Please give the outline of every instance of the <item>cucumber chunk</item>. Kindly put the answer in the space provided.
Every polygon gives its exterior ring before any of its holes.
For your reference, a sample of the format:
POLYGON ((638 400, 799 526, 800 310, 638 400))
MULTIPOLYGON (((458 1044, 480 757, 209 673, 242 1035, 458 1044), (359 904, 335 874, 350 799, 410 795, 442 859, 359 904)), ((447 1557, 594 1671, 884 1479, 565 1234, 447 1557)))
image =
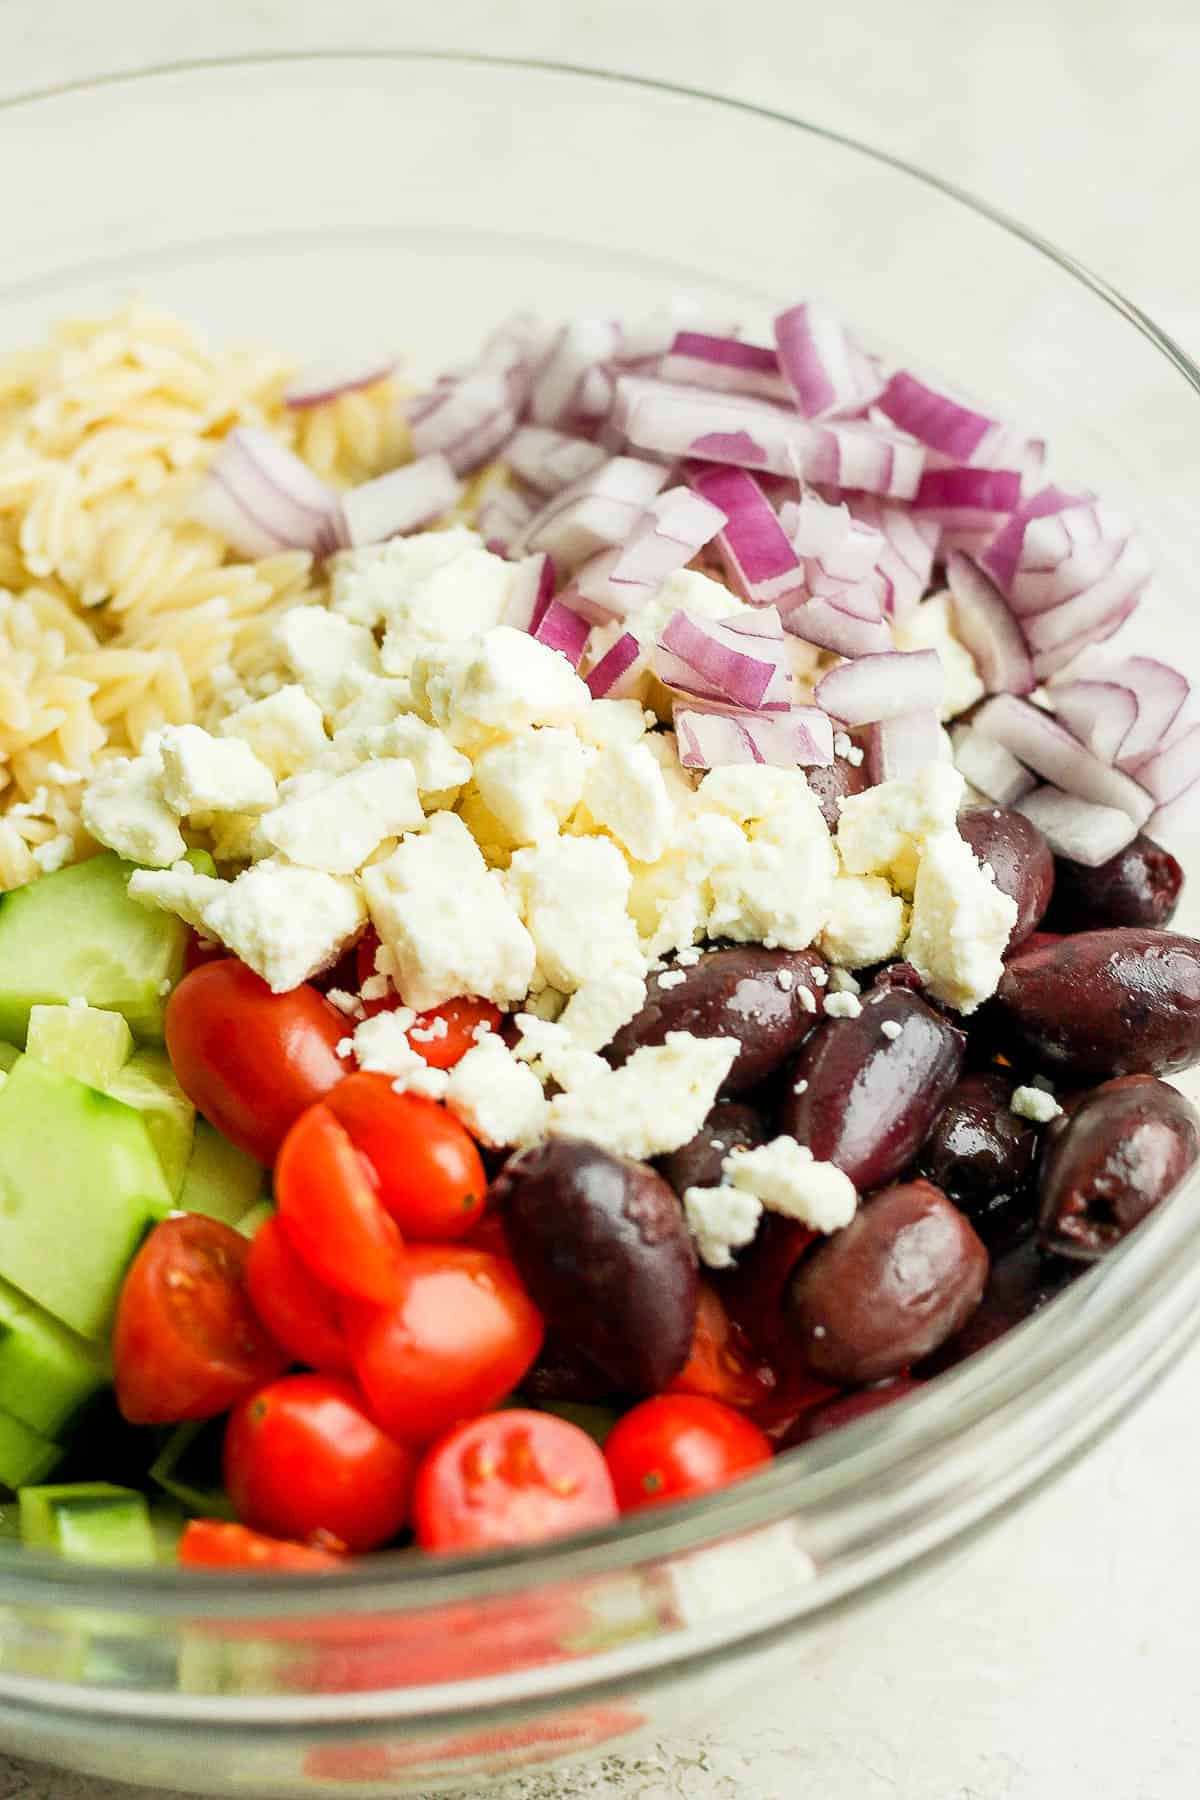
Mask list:
POLYGON ((110 1094, 139 1113, 161 1164, 167 1188, 173 1198, 179 1194, 192 1153, 196 1118, 195 1108, 180 1086, 165 1051, 150 1046, 135 1052, 106 1087, 110 1094))
POLYGON ((261 1196, 265 1173, 263 1167, 223 1137, 205 1119, 197 1118, 192 1149, 177 1202, 180 1210, 204 1214, 236 1227, 261 1196))
POLYGON ((237 1517, 221 1485, 220 1469, 224 1427, 224 1420, 188 1421, 173 1430, 149 1471, 149 1479, 190 1513, 232 1521, 237 1517))
POLYGON ((39 1004, 31 1007, 26 1052, 44 1065, 103 1090, 108 1090, 133 1052, 133 1038, 123 1015, 85 1005, 52 1006, 39 1004))
POLYGON ((43 1480, 61 1460, 63 1452, 58 1445, 45 1439, 10 1414, 0 1412, 0 1485, 13 1490, 43 1480))
POLYGON ((0 1408, 46 1438, 57 1439, 85 1405, 112 1378, 107 1348, 78 1336, 8 1283, 0 1280, 0 1408))
POLYGON ((53 1486, 21 1486, 19 1501, 22 1540, 28 1548, 53 1551, 69 1560, 118 1565, 151 1565, 157 1560, 157 1545, 146 1497, 137 1491, 103 1483, 78 1483, 53 1486))

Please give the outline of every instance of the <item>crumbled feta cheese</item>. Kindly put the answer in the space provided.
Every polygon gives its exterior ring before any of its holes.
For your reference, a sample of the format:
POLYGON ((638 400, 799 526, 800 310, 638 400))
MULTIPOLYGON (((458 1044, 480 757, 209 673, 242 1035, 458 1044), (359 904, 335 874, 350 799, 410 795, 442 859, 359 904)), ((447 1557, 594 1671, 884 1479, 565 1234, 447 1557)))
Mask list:
POLYGON ((826 997, 824 1008, 825 1015, 830 1018, 853 1019, 860 1015, 862 1008, 858 997, 850 993, 840 991, 831 993, 826 997))
POLYGON ((781 968, 777 973, 776 978, 777 984, 782 991, 787 992, 791 991, 795 983, 795 976, 794 971, 788 968, 781 968))
MULTIPOLYGON (((694 966, 701 960, 701 951, 695 947, 686 947, 678 951, 676 961, 679 966, 687 968, 694 966)), ((781 987, 790 987, 791 983, 790 979, 785 983, 782 975, 787 974, 790 978, 791 971, 781 971, 780 980, 781 987)))
POLYGON ((908 651, 931 649, 937 653, 944 671, 945 687, 941 710, 942 720, 953 719, 981 699, 986 690, 971 653, 955 634, 951 595, 947 590, 923 600, 903 621, 896 623, 893 633, 897 649, 908 651))
POLYGON ((179 830, 177 818, 164 799, 161 787, 162 764, 157 751, 131 759, 117 758, 103 764, 84 792, 81 807, 82 821, 93 838, 129 861, 162 869, 181 860, 187 847, 179 830))
POLYGON ((832 1163, 814 1160, 810 1151, 788 1136, 781 1136, 764 1145, 749 1149, 735 1149, 723 1161, 723 1173, 732 1187, 753 1194, 767 1210, 792 1218, 822 1232, 831 1232, 850 1224, 857 1206, 857 1193, 849 1177, 832 1163))
POLYGON ((583 796, 588 812, 599 825, 605 828, 632 857, 641 862, 654 862, 665 852, 672 835, 675 814, 661 768, 645 742, 619 743, 600 752, 587 773, 583 796))
POLYGON ((365 920, 365 907, 356 882, 267 858, 246 870, 205 904, 202 926, 259 974, 275 992, 290 991, 335 960, 359 932, 365 920))
POLYGON ((403 759, 411 763, 418 790, 431 810, 451 804, 459 789, 471 778, 471 763, 450 742, 444 732, 412 714, 403 714, 386 722, 365 726, 339 724, 328 762, 332 767, 349 767, 374 759, 403 759))
POLYGON ((580 1085, 566 1088, 548 1103, 544 1128, 547 1135, 577 1137, 597 1143, 615 1153, 642 1160, 677 1149, 697 1133, 738 1053, 738 1041, 727 1038, 699 1039, 688 1033, 669 1033, 664 1045, 640 1047, 621 1068, 611 1069, 599 1059, 580 1085))
POLYGON ((1038 1086, 1022 1086, 1016 1087, 1010 1102, 1010 1109, 1015 1115, 1037 1123, 1047 1123, 1062 1115, 1063 1109, 1054 1097, 1038 1086))
POLYGON ((865 758, 865 752, 863 748, 852 744, 847 754, 846 759, 852 766, 860 768, 865 758))
POLYGON ((407 675, 415 653, 426 646, 475 635, 502 622, 511 589, 514 565, 487 551, 476 533, 461 527, 439 532, 424 532, 362 548, 337 558, 333 572, 332 606, 337 614, 363 627, 385 627, 381 661, 388 674, 407 675))
POLYGON ((476 1043, 450 1072, 445 1098, 448 1107, 477 1139, 492 1148, 536 1141, 541 1135, 547 1106, 538 1078, 529 1066, 516 1060, 501 1039, 491 1032, 476 1043))
POLYGON ((697 797, 702 808, 737 820, 745 834, 733 855, 719 856, 709 866, 707 874, 711 902, 707 919, 707 934, 799 950, 811 944, 828 920, 837 860, 820 808, 801 771, 757 765, 735 765, 714 770, 704 779, 697 797))
POLYGON ((361 996, 336 987, 326 989, 325 998, 346 1017, 361 1019, 365 1017, 365 1009, 361 996))
POLYGON ((734 1262, 733 1252, 748 1245, 755 1237, 763 1210, 761 1203, 753 1193, 726 1184, 713 1188, 688 1187, 683 1195, 685 1216, 701 1261, 707 1266, 715 1269, 730 1268, 734 1262))
POLYGON ((490 746, 475 760, 474 777, 481 800, 516 844, 533 845, 553 837, 578 804, 584 791, 588 754, 573 731, 562 727, 538 727, 490 746))
MULTIPOLYGON (((646 732, 647 718, 637 699, 620 699, 602 698, 594 701, 580 716, 576 728, 580 737, 588 744, 598 749, 606 749, 621 743, 632 743, 641 739, 646 732)), ((656 715, 650 715, 649 724, 657 724, 656 715)))
POLYGON ((657 986, 661 989, 670 989, 684 984, 687 978, 684 970, 674 969, 676 970, 666 970, 657 977, 657 986))
POLYGON ((911 894, 916 881, 916 869, 923 845, 934 834, 953 830, 965 788, 963 778, 954 768, 934 761, 914 776, 886 781, 842 801, 836 843, 847 874, 889 876, 893 886, 911 894))
POLYGON ((811 971, 811 980, 816 987, 823 988, 829 983, 829 971, 824 965, 817 965, 811 971))
POLYGON ((65 866, 73 857, 75 849, 74 839, 67 833, 59 833, 32 848, 31 853, 34 861, 42 873, 53 873, 65 866))
POLYGON ((276 802, 275 777, 246 742, 234 737, 217 738, 195 724, 165 727, 160 734, 159 749, 162 766, 162 796, 178 815, 215 812, 252 814, 264 812, 276 802))
POLYGON ((390 978, 386 974, 376 973, 367 977, 362 981, 360 991, 362 1000, 368 1002, 386 998, 391 990, 390 978))
POLYGON ((200 873, 184 860, 179 860, 166 870, 137 870, 131 875, 127 888, 128 896, 143 905, 171 912, 196 929, 202 929, 207 905, 225 891, 225 884, 212 877, 200 873))
POLYGON ((860 968, 888 960, 896 954, 907 932, 907 908, 903 900, 893 893, 889 883, 880 876, 839 874, 833 883, 830 916, 818 942, 823 954, 845 967, 860 968))
POLYGON ((834 734, 833 745, 834 755, 845 760, 849 755, 852 745, 852 741, 847 733, 843 731, 839 731, 834 734))
POLYGON ((610 1044, 618 1031, 640 1012, 646 996, 646 979, 632 970, 617 967, 598 980, 586 982, 573 993, 557 1016, 575 1044, 584 1050, 597 1051, 610 1044))
POLYGON ((276 629, 276 640, 292 674, 325 715, 333 716, 352 703, 379 668, 378 652, 371 631, 319 606, 298 606, 285 613, 276 629))
POLYGON ((850 971, 844 967, 834 966, 827 971, 827 982, 831 990, 836 993, 859 995, 862 991, 861 985, 850 971))
POLYGON ((630 886, 630 872, 624 857, 610 840, 598 838, 559 837, 545 844, 517 851, 503 880, 507 891, 522 916, 536 946, 538 967, 545 982, 565 992, 603 978, 620 968, 640 975, 645 967, 635 925, 625 908, 630 886))
POLYGON ((811 1014, 815 1015, 817 1011, 817 1003, 816 998, 811 989, 802 985, 796 990, 802 1010, 811 1014))
POLYGON ((911 926, 903 951, 933 995, 965 1013, 972 1012, 995 992, 1003 971, 1002 957, 1017 916, 1016 902, 996 886, 993 876, 978 863, 970 846, 952 829, 931 835, 920 857, 913 902, 911 926))
POLYGON ((245 742, 278 780, 308 769, 320 761, 328 747, 321 709, 299 685, 287 685, 261 700, 254 701, 223 718, 218 728, 222 735, 235 737, 245 742))
POLYGON ((317 790, 289 799, 261 819, 261 832, 266 841, 295 863, 335 874, 352 874, 362 866, 383 841, 420 826, 423 816, 412 768, 408 762, 392 759, 363 764, 347 773, 325 779, 317 790))
POLYGON ((441 726, 457 747, 472 752, 482 749, 495 735, 511 735, 520 729, 539 724, 569 724, 590 705, 590 693, 563 655, 520 630, 500 625, 481 636, 421 651, 413 661, 413 700, 428 722, 441 726))
POLYGON ((515 1053, 519 1060, 533 1065, 541 1081, 553 1081, 564 1089, 581 1088, 605 1079, 610 1070, 605 1060, 594 1052, 581 1047, 567 1027, 528 1011, 517 1013, 515 1021, 519 1035, 515 1053))
POLYGON ((440 812, 429 819, 423 833, 408 835, 388 858, 363 870, 363 884, 372 920, 395 960, 395 983, 406 1002, 422 1012, 458 995, 476 995, 502 1003, 522 999, 531 984, 536 960, 534 942, 510 902, 499 877, 487 869, 481 851, 458 816, 440 812))
POLYGON ((885 1038, 893 1041, 900 1036, 902 1027, 899 1022, 892 1020, 884 1020, 881 1024, 880 1029, 885 1038))
POLYGON ((446 1071, 432 1068, 409 1042, 408 1031, 415 1015, 406 1007, 380 1013, 358 1025, 353 1036, 354 1055, 361 1069, 391 1076, 394 1090, 401 1093, 414 1093, 430 1099, 441 1099, 446 1092, 449 1078, 446 1071))

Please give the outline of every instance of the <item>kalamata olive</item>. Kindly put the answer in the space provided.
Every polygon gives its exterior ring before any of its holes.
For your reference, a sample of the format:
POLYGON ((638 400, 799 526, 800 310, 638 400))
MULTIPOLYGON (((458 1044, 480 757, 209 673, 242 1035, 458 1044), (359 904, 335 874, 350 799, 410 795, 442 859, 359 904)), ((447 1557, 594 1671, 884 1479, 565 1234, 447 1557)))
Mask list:
POLYGON ((697 1261, 679 1201, 664 1179, 646 1165, 612 1154, 589 1142, 555 1138, 513 1157, 493 1186, 517 1269, 552 1333, 595 1365, 621 1389, 643 1394, 659 1392, 682 1369, 691 1348, 697 1302, 697 1261))
POLYGON ((618 1067, 639 1047, 663 1044, 669 1032, 684 1031, 702 1038, 725 1036, 738 1039, 742 1046, 721 1092, 735 1095, 755 1086, 781 1065, 811 1030, 823 1005, 824 989, 813 973, 825 979, 826 963, 814 950, 792 952, 751 945, 724 948, 706 953, 691 966, 672 968, 649 977, 646 1001, 637 1015, 617 1033, 606 1055, 618 1067))
POLYGON ((752 1105, 730 1100, 716 1102, 695 1137, 663 1160, 662 1172, 676 1193, 682 1197, 689 1186, 708 1187, 720 1185, 723 1178, 722 1163, 732 1150, 756 1147, 766 1142, 768 1135, 763 1117, 752 1105))
POLYGON ((1057 859, 1054 891, 1046 921, 1053 930, 1066 933, 1114 927, 1164 928, 1175 914, 1183 882, 1183 871, 1174 856, 1142 833, 1124 849, 1098 867, 1088 867, 1065 858, 1057 859))
POLYGON ((1080 1260, 1095 1260, 1123 1238, 1169 1195, 1200 1154, 1200 1116, 1183 1094, 1149 1075, 1127 1075, 1101 1085, 1082 1099, 1048 1148, 1040 1184, 1039 1238, 1045 1249, 1080 1260))
POLYGON ((918 996, 901 988, 879 988, 863 996, 858 1017, 826 1019, 801 1050, 789 1072, 780 1121, 782 1130, 810 1148, 815 1158, 836 1163, 862 1192, 883 1184, 903 1170, 919 1148, 962 1071, 964 1035, 918 996))
POLYGON ((789 1449, 815 1440, 897 1402, 920 1389, 923 1383, 906 1376, 901 1376, 886 1383, 851 1394, 844 1394, 803 1412, 780 1441, 780 1449, 789 1449))
POLYGON ((970 845, 979 863, 991 865, 997 886, 1017 902, 1018 914, 1009 939, 1009 950, 1021 942, 1037 927, 1050 902, 1055 880, 1055 861, 1044 836, 1033 823, 1014 810, 993 806, 982 806, 964 810, 957 818, 959 833, 970 845))
POLYGON ((994 1258, 982 1301, 965 1326, 920 1366, 922 1375, 940 1373, 996 1341, 1014 1327, 1040 1310, 1064 1290, 1084 1266, 1044 1256, 1031 1236, 1022 1243, 994 1258))
POLYGON ((1052 945, 1022 951, 1008 961, 990 1010, 992 1028, 1017 1063, 1029 1058, 1044 1072, 1084 1082, 1127 1073, 1168 1074, 1200 1061, 1200 941, 1177 934, 1132 927, 1073 934, 1052 945))
POLYGON ((1033 1217, 1032 1179, 1039 1147, 1039 1135, 1034 1123, 1011 1112, 1010 1104, 1016 1084, 1012 1076, 996 1069, 966 1074, 952 1092, 918 1155, 916 1169, 938 1185, 969 1217, 988 1246, 1007 1240, 1033 1217))
POLYGON ((856 764, 843 757, 836 757, 830 764, 807 767, 805 774, 808 785, 818 801, 826 824, 830 831, 836 831, 840 815, 840 800, 846 796, 863 792, 869 784, 865 756, 856 764))
POLYGON ((866 1385, 903 1372, 960 1330, 980 1301, 988 1274, 988 1253, 966 1218, 933 1183, 918 1180, 886 1188, 862 1204, 853 1221, 804 1258, 793 1276, 785 1303, 785 1318, 815 1373, 847 1386, 866 1385))

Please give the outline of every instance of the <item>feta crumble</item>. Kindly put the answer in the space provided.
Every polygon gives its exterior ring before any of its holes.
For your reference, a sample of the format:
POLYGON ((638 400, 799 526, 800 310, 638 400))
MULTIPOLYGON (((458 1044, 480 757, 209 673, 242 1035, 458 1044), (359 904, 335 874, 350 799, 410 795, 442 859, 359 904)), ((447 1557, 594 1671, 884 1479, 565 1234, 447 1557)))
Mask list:
POLYGON ((262 813, 276 802, 276 781, 270 770, 241 738, 214 736, 197 725, 165 726, 159 735, 159 751, 162 767, 162 794, 168 805, 179 815, 214 812, 249 814, 262 813))
POLYGON ((410 1044, 407 1033, 416 1015, 408 1008, 402 1007, 390 1012, 380 1013, 358 1025, 353 1035, 353 1051, 360 1068, 390 1076, 394 1090, 400 1093, 413 1093, 429 1099, 441 1099, 447 1091, 449 1076, 447 1071, 431 1067, 410 1044))
POLYGON ((187 848, 176 816, 163 797, 161 786, 162 763, 156 750, 133 759, 116 758, 104 764, 84 792, 81 807, 82 822, 95 840, 127 860, 155 868, 166 868, 182 859, 187 848))
MULTIPOLYGON (((546 1135, 576 1137, 595 1142, 614 1153, 641 1160, 668 1153, 689 1141, 698 1132, 738 1054, 739 1042, 726 1038, 699 1039, 687 1032, 669 1033, 663 1046, 642 1046, 619 1069, 612 1069, 599 1058, 589 1058, 589 1067, 579 1070, 578 1084, 568 1085, 548 1103, 544 1127, 546 1135)), ((570 1082, 574 1070, 562 1070, 570 1082)))
POLYGON ((232 883, 217 883, 219 890, 203 905, 202 927, 256 971, 276 993, 291 990, 334 962, 359 932, 367 916, 358 884, 350 880, 268 859, 242 872, 232 883))
POLYGON ((1063 1109, 1055 1098, 1040 1087, 1022 1085, 1015 1089, 1010 1102, 1010 1109, 1015 1115, 1037 1123, 1047 1123, 1062 1115, 1063 1109))
POLYGON ((683 1196, 686 1221, 694 1239, 700 1260, 709 1268, 722 1269, 734 1266, 734 1252, 750 1244, 756 1235, 763 1211, 762 1204, 753 1193, 724 1184, 714 1188, 688 1187, 683 1196))
POLYGON ((784 1215, 825 1233, 840 1229, 851 1222, 857 1206, 857 1193, 849 1177, 832 1163, 814 1160, 810 1151, 788 1136, 781 1136, 764 1145, 749 1149, 734 1149, 723 1162, 723 1174, 733 1187, 753 1194, 766 1210, 784 1215))
POLYGON ((540 1082, 531 1068, 515 1059, 501 1038, 489 1032, 472 1047, 450 1072, 445 1097, 447 1106, 482 1143, 495 1148, 536 1141, 542 1134, 546 1103, 540 1082))
POLYGON ((913 901, 911 927, 903 951, 933 995, 964 1013, 972 1012, 995 992, 1003 972, 1002 957, 1017 918, 1017 903, 997 887, 991 873, 979 865, 970 846, 953 829, 931 835, 920 858, 913 901))
POLYGON ((393 759, 363 764, 350 772, 325 778, 318 787, 287 798, 259 822, 263 838, 294 863, 334 874, 351 874, 358 870, 385 840, 418 827, 424 819, 411 764, 393 759))
POLYGON ((827 995, 824 1006, 824 1012, 827 1017, 843 1019, 852 1019, 860 1016, 862 1009, 861 1003, 857 996, 847 992, 837 991, 827 995))

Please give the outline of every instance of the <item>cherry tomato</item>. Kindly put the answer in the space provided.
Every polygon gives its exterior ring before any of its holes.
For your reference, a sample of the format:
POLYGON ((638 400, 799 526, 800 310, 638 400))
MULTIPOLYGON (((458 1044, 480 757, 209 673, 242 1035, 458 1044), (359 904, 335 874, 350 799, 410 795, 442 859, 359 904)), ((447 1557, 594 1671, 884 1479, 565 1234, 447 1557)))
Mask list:
POLYGON ((427 1442, 460 1421, 495 1407, 518 1383, 536 1359, 543 1340, 543 1323, 511 1265, 498 1257, 460 1246, 419 1246, 405 1251, 399 1301, 382 1311, 356 1306, 347 1317, 347 1334, 355 1370, 370 1407, 384 1430, 404 1442, 427 1442))
POLYGON ((771 1460, 772 1446, 761 1430, 743 1415, 707 1397, 688 1395, 661 1395, 641 1402, 615 1424, 605 1444, 605 1455, 622 1512, 696 1496, 721 1487, 771 1460))
POLYGON ((333 1294, 310 1273, 307 1266, 295 1252, 279 1219, 273 1216, 260 1226, 251 1242, 245 1277, 252 1305, 270 1334, 296 1361, 326 1373, 350 1373, 350 1360, 333 1294))
POLYGON ((707 1396, 739 1409, 750 1410, 770 1398, 775 1386, 774 1372, 752 1353, 737 1326, 733 1323, 715 1289, 706 1281, 700 1281, 693 1341, 687 1364, 666 1391, 707 1396))
POLYGON ((327 1104, 375 1173, 380 1200, 407 1236, 422 1241, 453 1241, 469 1232, 482 1215, 487 1180, 476 1145, 459 1121, 442 1106, 422 1096, 396 1093, 386 1075, 365 1072, 352 1074, 331 1094, 327 1104))
POLYGON ((819 1235, 808 1225, 768 1212, 753 1244, 739 1257, 736 1267, 718 1282, 726 1309, 757 1345, 769 1354, 787 1347, 790 1340, 783 1319, 782 1298, 795 1267, 819 1235))
POLYGON ((228 952, 219 942, 205 937, 194 930, 189 930, 185 942, 183 964, 183 973, 189 973, 194 969, 215 961, 228 960, 228 952))
POLYGON ((286 1353, 267 1334, 251 1307, 244 1277, 250 1244, 229 1226, 198 1214, 185 1214, 160 1222, 147 1237, 130 1268, 121 1291, 113 1337, 114 1382, 120 1411, 133 1424, 162 1424, 215 1416, 280 1372, 287 1362, 286 1353))
POLYGON ((282 1570, 321 1572, 345 1567, 345 1556, 301 1543, 286 1542, 249 1529, 239 1524, 209 1519, 193 1519, 187 1523, 179 1541, 177 1556, 180 1566, 196 1568, 282 1570))
POLYGON ((432 1447, 419 1467, 413 1498, 413 1520, 418 1542, 426 1550, 463 1551, 527 1543, 608 1523, 617 1516, 616 1498, 604 1456, 592 1439, 576 1426, 546 1413, 514 1409, 484 1415, 453 1430, 432 1447))
POLYGON ((314 1374, 287 1375, 244 1399, 231 1414, 224 1439, 223 1476, 233 1506, 243 1523, 281 1537, 308 1541, 319 1534, 333 1537, 354 1553, 377 1548, 396 1536, 406 1520, 415 1461, 412 1451, 386 1436, 368 1415, 359 1392, 347 1381, 314 1374))
MULTIPOLYGON (((450 1000, 418 1016, 407 1034, 410 1046, 432 1066, 441 1069, 452 1068, 473 1045, 475 1032, 482 1023, 497 1031, 502 1017, 500 1009, 488 1000, 463 997, 450 1000)), ((359 989, 376 974, 375 961, 380 939, 370 927, 357 946, 357 984, 359 989)), ((397 1009, 401 1002, 400 995, 392 988, 384 996, 362 1001, 367 1016, 397 1009)))
POLYGON ((278 1215, 291 1247, 318 1279, 348 1297, 385 1305, 397 1298, 403 1241, 395 1223, 380 1201, 373 1171, 328 1107, 320 1103, 303 1114, 286 1136, 275 1167, 275 1187, 278 1215))
POLYGON ((274 994, 261 979, 242 963, 228 957, 197 967, 182 979, 168 1000, 165 1017, 166 1048, 181 1086, 203 1115, 228 1139, 264 1164, 271 1164, 289 1128, 306 1108, 316 1102, 343 1078, 347 1069, 336 1053, 336 1045, 347 1033, 347 1022, 312 986, 304 985, 286 994, 274 994))
POLYGON ((486 1210, 473 1227, 465 1242, 467 1247, 486 1251, 493 1255, 512 1261, 511 1251, 500 1210, 486 1210))

